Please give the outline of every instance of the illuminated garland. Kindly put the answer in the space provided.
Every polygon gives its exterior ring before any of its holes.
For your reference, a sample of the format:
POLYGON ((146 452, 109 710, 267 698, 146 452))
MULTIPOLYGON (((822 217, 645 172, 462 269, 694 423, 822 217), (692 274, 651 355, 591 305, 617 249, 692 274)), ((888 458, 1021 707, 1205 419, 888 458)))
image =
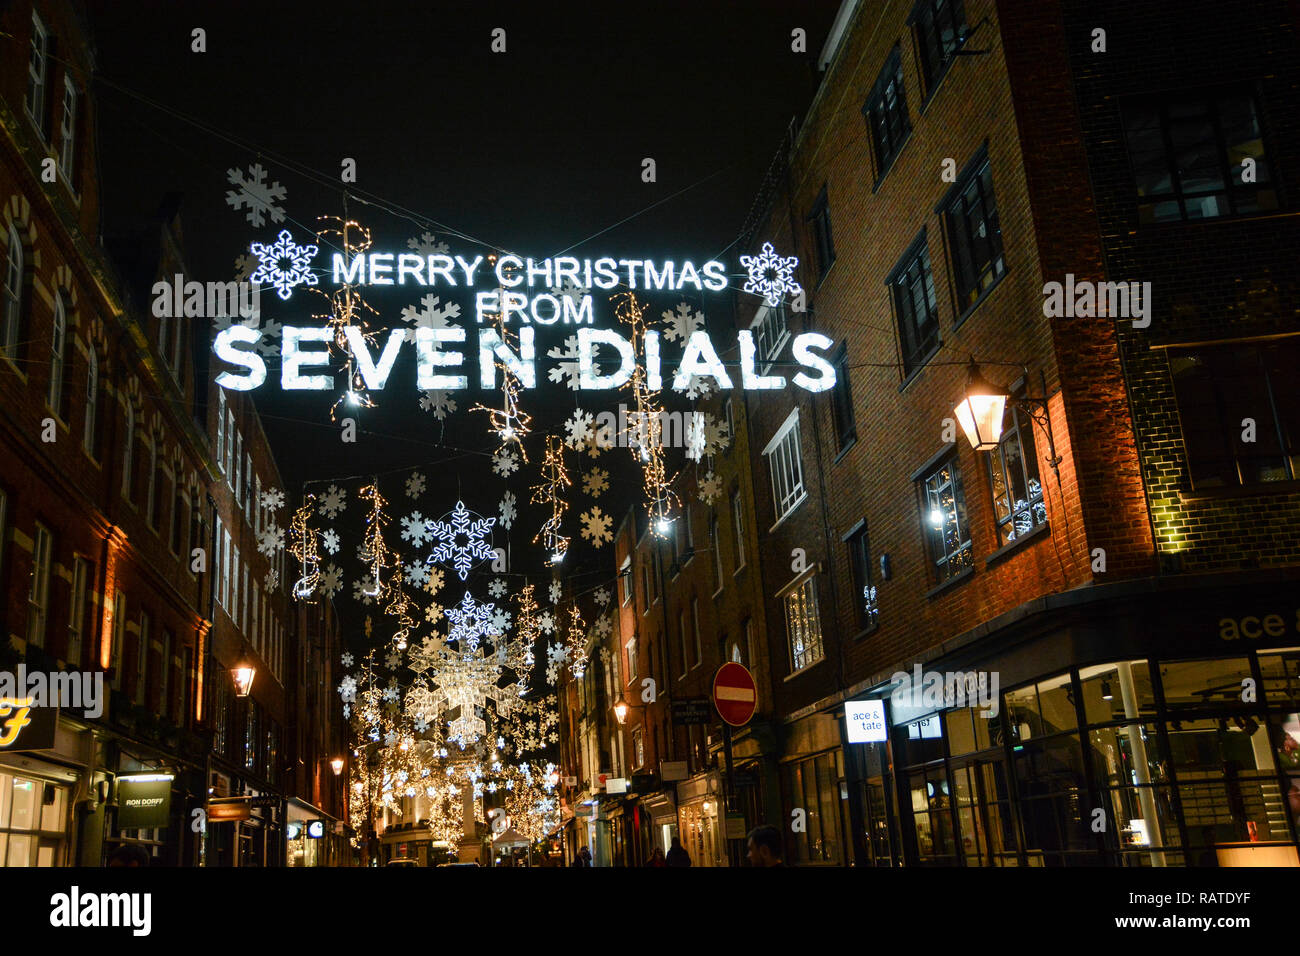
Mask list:
POLYGON ((390 553, 384 541, 383 530, 392 520, 382 511, 387 502, 381 494, 375 482, 359 490, 359 498, 370 500, 371 506, 360 552, 362 558, 370 567, 373 584, 371 589, 362 588, 362 593, 373 597, 380 595, 382 588, 381 574, 384 568, 389 566, 390 553))
POLYGON ((534 544, 541 544, 550 553, 552 565, 563 561, 571 539, 560 531, 568 505, 561 493, 572 485, 564 465, 563 455, 564 445, 557 435, 547 435, 546 450, 541 466, 543 481, 531 488, 532 492, 531 503, 549 506, 551 513, 533 539, 534 544))
MULTIPOLYGON (((367 313, 378 318, 380 314, 363 299, 356 286, 345 279, 344 283, 330 295, 315 289, 310 290, 326 298, 329 303, 329 311, 323 315, 313 315, 315 319, 325 321, 334 334, 333 346, 347 355, 348 387, 331 408, 331 420, 337 420, 336 413, 340 405, 346 403, 355 407, 372 408, 376 404, 370 397, 363 377, 356 371, 354 351, 347 334, 348 327, 356 327, 366 344, 373 344, 376 339, 376 332, 370 330, 366 320, 367 313)), ((325 241, 326 237, 336 237, 338 243, 349 258, 365 252, 373 244, 370 230, 353 220, 347 220, 334 216, 320 216, 317 222, 338 223, 334 226, 323 226, 316 231, 318 245, 333 245, 325 241)))
POLYGON ((316 532, 308 526, 307 520, 314 508, 315 495, 305 495, 304 503, 295 511, 291 524, 290 531, 291 542, 288 550, 299 561, 302 571, 293 588, 293 593, 296 598, 309 598, 315 590, 320 578, 320 559, 316 532))
POLYGON ((623 293, 615 296, 615 314, 620 321, 630 327, 630 336, 634 349, 646 356, 646 362, 637 364, 626 386, 632 392, 635 411, 624 432, 628 447, 635 449, 643 474, 643 484, 652 532, 658 537, 668 537, 680 501, 672 487, 677 474, 668 475, 663 446, 663 406, 656 401, 661 382, 650 378, 645 368, 658 368, 659 332, 648 329, 643 309, 633 293, 623 293))

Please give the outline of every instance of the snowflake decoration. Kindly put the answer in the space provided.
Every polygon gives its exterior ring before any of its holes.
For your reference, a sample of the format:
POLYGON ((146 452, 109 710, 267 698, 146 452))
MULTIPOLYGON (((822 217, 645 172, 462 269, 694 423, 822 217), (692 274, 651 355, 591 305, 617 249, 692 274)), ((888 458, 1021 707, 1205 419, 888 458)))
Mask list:
MULTIPOLYGON (((565 340, 562 347, 556 346, 548 350, 547 357, 558 360, 557 364, 548 370, 548 378, 553 382, 559 382, 567 378, 567 386, 576 392, 580 387, 580 371, 577 335, 570 335, 565 340)), ((593 359, 591 371, 596 375, 601 374, 599 365, 593 359)))
POLYGON ((430 521, 427 526, 430 539, 439 542, 427 563, 453 563, 462 582, 466 579, 470 569, 476 561, 489 560, 495 557, 495 553, 486 539, 495 523, 496 518, 484 518, 468 511, 462 501, 458 501, 454 510, 444 517, 452 520, 430 521))
POLYGON ((707 504, 713 505, 722 495, 722 483, 719 477, 710 472, 706 477, 699 482, 698 489, 699 499, 707 504))
POLYGON ((260 553, 268 557, 273 557, 278 551, 284 547, 285 537, 285 531, 277 527, 273 521, 257 536, 257 548, 260 553))
POLYGON ((604 514, 598 506, 593 506, 590 510, 581 516, 582 527, 581 532, 582 536, 590 540, 593 545, 599 546, 613 540, 613 534, 611 529, 612 517, 604 514))
POLYGON ((320 499, 319 511, 323 516, 333 519, 346 509, 346 503, 347 493, 345 489, 341 489, 332 483, 320 499))
POLYGON ((594 415, 579 408, 573 412, 571 417, 565 421, 564 428, 566 433, 565 444, 572 448, 580 448, 585 444, 592 430, 595 419, 594 415))
POLYGON ((430 569, 427 565, 419 563, 415 563, 406 567, 404 573, 404 578, 407 584, 417 587, 423 587, 427 582, 430 575, 430 569))
POLYGON ((547 649, 547 655, 548 663, 556 665, 562 665, 568 663, 570 659, 570 652, 568 647, 564 644, 550 643, 547 649))
POLYGON ((424 733, 428 730, 429 724, 428 720, 424 717, 418 717, 413 723, 413 728, 416 733, 424 733))
POLYGON ((250 247, 252 253, 259 257, 260 263, 250 277, 250 282, 270 285, 276 289, 281 300, 289 300, 294 287, 301 284, 312 286, 318 285, 317 277, 311 269, 311 259, 317 254, 318 248, 314 243, 300 246, 295 243, 290 232, 285 228, 278 235, 274 244, 252 243, 250 247))
POLYGON ((278 489, 273 488, 262 491, 260 502, 263 507, 272 510, 278 510, 284 506, 286 498, 283 492, 278 489))
MULTIPOLYGON (((608 638, 612 631, 612 622, 609 616, 604 616, 597 620, 593 628, 594 633, 601 639, 608 638)), ((601 647, 602 660, 608 661, 608 648, 601 647)))
POLYGON ((419 403, 421 410, 432 412, 435 418, 441 421, 446 419, 449 413, 453 413, 457 410, 458 404, 448 391, 442 390, 425 390, 420 394, 419 403))
MULTIPOLYGON (((385 665, 390 670, 394 670, 400 665, 400 655, 394 650, 390 650, 385 658, 385 665)), ((389 688, 394 692, 394 696, 390 698, 386 696, 386 699, 396 700, 396 687, 389 688)))
POLYGON ((374 604, 376 585, 374 578, 370 575, 367 575, 361 579, 353 582, 353 599, 359 601, 365 605, 369 606, 374 604))
POLYGON ((318 585, 323 595, 328 598, 332 598, 338 594, 342 587, 342 575, 339 566, 332 564, 327 565, 319 578, 318 585))
POLYGON ((509 448, 500 448, 492 455, 492 463, 493 471, 502 477, 507 477, 519 468, 519 459, 517 454, 509 448))
POLYGON ((408 541, 414 546, 418 547, 429 538, 428 519, 424 518, 420 512, 416 511, 409 516, 401 519, 402 528, 400 534, 402 539, 408 541))
POLYGON ((499 512, 499 521, 503 528, 509 529, 512 527, 513 521, 517 516, 516 497, 512 492, 506 491, 501 501, 499 512))
POLYGON ((399 736, 397 732, 390 730, 384 736, 384 743, 386 747, 395 747, 398 742, 399 736))
POLYGON ((730 429, 726 421, 705 412, 704 417, 704 435, 705 451, 710 454, 717 454, 725 450, 731 443, 730 429))
POLYGON ((421 328, 439 329, 452 327, 450 320, 459 317, 462 308, 455 302, 440 304, 440 297, 430 293, 422 297, 420 301, 422 307, 418 308, 414 305, 403 308, 401 318, 411 327, 406 334, 407 341, 415 341, 415 330, 421 328))
POLYGON ((553 580, 550 585, 548 593, 549 599, 552 604, 558 604, 562 595, 561 583, 557 580, 553 580))
POLYGON ((584 492, 594 498, 598 498, 603 492, 609 489, 608 472, 600 468, 596 467, 583 474, 582 487, 584 492))
POLYGON ((247 206, 246 220, 257 229, 265 226, 265 217, 269 213, 272 221, 278 223, 285 220, 284 209, 275 203, 286 200, 286 188, 277 181, 267 185, 266 180, 267 171, 259 164, 252 164, 247 176, 237 168, 228 169, 227 174, 228 183, 239 188, 227 191, 225 203, 237 211, 247 206))
POLYGON ((677 306, 675 311, 664 311, 662 315, 663 325, 667 328, 663 335, 666 340, 676 342, 684 346, 692 333, 704 327, 704 315, 698 311, 693 311, 689 303, 683 302, 677 306))
POLYGON ((504 597, 507 590, 507 586, 506 582, 503 578, 497 577, 492 580, 488 586, 488 590, 492 597, 499 599, 504 597))
POLYGON ((414 499, 424 492, 426 485, 426 479, 421 473, 415 472, 408 477, 405 483, 405 491, 408 497, 414 499))
POLYGON ((499 628, 496 625, 498 611, 493 603, 478 604, 467 590, 459 606, 447 608, 444 613, 450 624, 447 640, 457 642, 462 651, 477 649, 481 637, 487 635, 498 635, 504 630, 504 626, 499 628))
POLYGON ((748 293, 761 294, 769 306, 777 307, 787 293, 800 294, 804 292, 792 274, 799 263, 796 257, 785 258, 777 255, 770 242, 765 242, 758 256, 741 256, 740 261, 749 273, 743 291, 748 293))
POLYGON ((550 611, 543 611, 538 617, 537 621, 540 631, 547 634, 553 633, 555 629, 555 623, 553 615, 550 611))
POLYGON ((445 578, 441 569, 435 568, 429 568, 429 576, 424 586, 425 591, 430 594, 435 594, 441 589, 445 582, 445 578))
POLYGON ((355 701, 357 686, 356 679, 350 675, 346 675, 342 680, 338 689, 341 696, 344 701, 349 702, 355 701))
POLYGON ((340 660, 341 666, 345 668, 350 668, 353 666, 355 659, 352 653, 346 651, 341 655, 340 660))
POLYGON ((607 607, 611 599, 611 593, 606 587, 601 587, 593 594, 596 604, 603 608, 607 607))
POLYGON ((699 461, 705 454, 707 447, 707 439, 704 424, 704 417, 702 413, 693 413, 687 423, 684 436, 686 443, 685 455, 689 460, 699 461))
POLYGON ((426 610, 426 620, 430 623, 435 623, 442 616, 443 612, 442 608, 436 604, 431 604, 426 610))
POLYGON ((244 253, 237 257, 235 261, 235 281, 240 282, 247 281, 258 264, 258 258, 250 253, 244 253))
POLYGON ((450 250, 447 244, 436 239, 435 235, 425 231, 419 238, 411 238, 407 240, 407 247, 423 257, 435 254, 445 254, 450 250))
POLYGON ((693 401, 702 398, 707 398, 712 392, 716 384, 716 379, 711 376, 693 375, 689 376, 683 386, 679 388, 674 382, 672 387, 674 391, 683 392, 688 399, 693 401))
POLYGON ((279 583, 279 573, 277 569, 271 568, 265 576, 264 581, 266 589, 271 591, 275 590, 279 583))
POLYGON ((321 535, 321 544, 328 554, 336 554, 340 546, 340 540, 337 532, 332 529, 328 529, 321 535))

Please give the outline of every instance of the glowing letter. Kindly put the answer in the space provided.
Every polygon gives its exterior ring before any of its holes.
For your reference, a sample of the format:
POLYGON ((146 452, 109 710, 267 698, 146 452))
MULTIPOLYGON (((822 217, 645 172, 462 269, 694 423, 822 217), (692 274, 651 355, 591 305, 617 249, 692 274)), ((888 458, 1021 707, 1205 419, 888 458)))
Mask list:
POLYGON ((368 389, 378 391, 383 389, 394 365, 402 344, 406 341, 407 329, 391 329, 388 341, 385 345, 377 364, 372 360, 364 335, 359 327, 350 325, 343 328, 350 349, 356 360, 357 369, 368 389))
POLYGON ((632 345, 622 336, 612 330, 583 327, 577 331, 580 375, 579 384, 581 389, 606 389, 619 388, 630 379, 635 363, 635 354, 632 345), (595 375, 593 371, 593 348, 594 344, 603 344, 612 346, 620 352, 620 367, 615 373, 601 376, 595 375))
POLYGON ((738 336, 741 364, 742 387, 747 390, 760 389, 772 389, 783 388, 787 382, 783 376, 761 376, 755 374, 756 347, 753 338, 753 333, 748 330, 739 330, 738 336))
POLYGON ((267 377, 266 365, 261 356, 254 351, 233 348, 235 343, 254 345, 259 342, 262 336, 261 332, 241 325, 233 325, 218 333, 214 346, 215 354, 225 362, 248 369, 248 373, 238 374, 224 371, 215 378, 216 384, 221 387, 243 391, 259 387, 267 377))
POLYGON ((481 331, 479 338, 481 388, 492 389, 496 387, 494 355, 499 358, 509 372, 519 380, 524 388, 534 388, 536 384, 535 363, 534 328, 524 327, 519 331, 520 351, 517 357, 502 340, 496 329, 486 329, 481 331))
POLYGON ((673 390, 685 390, 692 375, 708 376, 714 378, 720 389, 732 389, 733 385, 715 351, 707 332, 700 330, 692 333, 689 338, 680 364, 673 381, 673 390))
POLYGON ((449 342, 465 342, 465 328, 458 326, 451 326, 446 328, 416 328, 416 342, 418 359, 417 386, 421 391, 462 389, 466 387, 467 380, 465 376, 434 374, 434 367, 459 367, 463 362, 463 352, 440 352, 439 345, 449 342))
POLYGON ((303 376, 300 371, 304 367, 327 366, 330 358, 328 350, 321 352, 302 352, 299 348, 299 342, 330 342, 334 332, 328 327, 297 327, 285 326, 282 331, 281 388, 287 390, 325 390, 333 385, 333 376, 321 375, 303 376))
POLYGON ((811 352, 811 347, 827 351, 834 344, 829 337, 818 333, 804 333, 795 337, 792 347, 792 355, 799 364, 812 368, 821 373, 817 379, 801 371, 793 377, 793 383, 811 392, 825 391, 833 387, 836 380, 835 371, 831 364, 822 357, 811 352))
POLYGON ((353 260, 352 265, 345 270, 343 256, 338 253, 334 253, 332 259, 332 280, 334 284, 366 284, 365 254, 359 254, 353 260))

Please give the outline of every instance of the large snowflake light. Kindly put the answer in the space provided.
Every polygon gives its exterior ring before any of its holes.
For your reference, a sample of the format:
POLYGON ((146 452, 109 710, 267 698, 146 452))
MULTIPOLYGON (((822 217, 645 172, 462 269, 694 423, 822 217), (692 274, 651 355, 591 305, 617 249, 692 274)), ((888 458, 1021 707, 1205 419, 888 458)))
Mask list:
POLYGON ((279 232, 276 243, 266 244, 254 242, 250 245, 251 252, 260 258, 259 264, 250 277, 251 282, 268 284, 274 287, 282 300, 288 300, 294 287, 300 284, 314 286, 318 284, 317 276, 311 271, 311 259, 319 252, 316 244, 297 245, 288 229, 279 232))
POLYGON ((795 294, 802 293, 802 289, 792 274, 798 263, 797 257, 779 257, 770 242, 765 242, 758 256, 741 256, 740 261, 749 274, 742 291, 763 295, 768 306, 777 307, 787 293, 795 294))
POLYGON ((445 615, 451 625, 448 635, 448 641, 456 641, 463 649, 470 650, 476 649, 484 635, 494 636, 500 634, 501 629, 497 628, 495 619, 497 610, 494 603, 477 603, 470 593, 466 591, 459 606, 446 608, 445 615))
POLYGON ((467 578, 469 571, 476 562, 494 558, 495 554, 487 539, 497 518, 486 518, 467 510, 462 501, 458 501, 454 510, 440 520, 428 522, 427 529, 429 536, 439 543, 425 563, 452 563, 462 581, 467 578))

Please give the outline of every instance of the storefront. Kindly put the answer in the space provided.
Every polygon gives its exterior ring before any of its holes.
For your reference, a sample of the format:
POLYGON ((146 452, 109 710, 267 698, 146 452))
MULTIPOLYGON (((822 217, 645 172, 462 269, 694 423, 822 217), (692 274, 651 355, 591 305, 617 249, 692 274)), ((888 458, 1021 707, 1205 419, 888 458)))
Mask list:
POLYGON ((1140 583, 1080 595, 1048 617, 1027 616, 950 656, 924 665, 927 673, 997 675, 998 689, 990 701, 921 700, 883 685, 866 695, 884 698, 891 728, 888 744, 855 744, 849 761, 859 805, 855 838, 868 861, 883 864, 997 866, 1180 866, 1297 865, 1296 823, 1300 810, 1300 610, 1294 591, 1274 587, 1255 576, 1248 584, 1213 580, 1144 589, 1140 583))
POLYGON ((682 845, 690 857, 693 866, 716 867, 728 865, 721 775, 716 772, 708 772, 678 784, 678 832, 682 845))
POLYGON ((348 855, 341 822, 303 800, 289 797, 286 804, 286 822, 285 827, 286 845, 285 860, 287 866, 295 867, 343 866, 348 855))

